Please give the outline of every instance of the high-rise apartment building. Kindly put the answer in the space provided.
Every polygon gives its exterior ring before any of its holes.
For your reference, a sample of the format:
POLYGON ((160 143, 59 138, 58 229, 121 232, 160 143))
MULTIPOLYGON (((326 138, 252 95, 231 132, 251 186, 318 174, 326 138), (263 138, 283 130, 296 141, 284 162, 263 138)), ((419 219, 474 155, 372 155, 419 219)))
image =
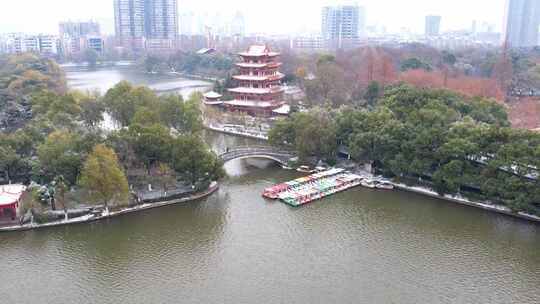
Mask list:
POLYGON ((440 16, 435 16, 431 15, 425 17, 425 35, 428 36, 438 36, 440 33, 440 26, 442 17, 440 16))
POLYGON ((504 25, 504 42, 513 47, 532 47, 538 45, 538 36, 540 21, 540 1, 536 0, 507 0, 506 7, 504 25))
POLYGON ((238 36, 243 37, 245 34, 245 19, 243 14, 239 11, 237 11, 233 18, 231 23, 230 34, 233 36, 238 36))
POLYGON ((145 0, 144 13, 145 11, 145 35, 147 39, 176 39, 178 35, 178 9, 177 0, 145 0))
POLYGON ((53 35, 39 35, 38 37, 39 45, 39 49, 41 53, 56 55, 58 54, 61 47, 60 46, 60 41, 57 36, 53 35))
POLYGON ((181 35, 190 36, 195 34, 195 14, 192 12, 184 12, 180 17, 180 31, 181 35))
POLYGON ((115 29, 117 41, 124 46, 136 49, 140 49, 144 46, 145 24, 145 0, 114 0, 115 29))
POLYGON ((361 37, 364 33, 365 25, 365 9, 355 4, 350 5, 328 6, 323 7, 322 12, 321 33, 322 31, 322 37, 326 42, 330 48, 346 48, 353 47, 359 43, 361 37))
POLYGON ((71 21, 59 22, 59 37, 61 41, 62 56, 69 58, 72 56, 79 54, 87 49, 93 49, 102 54, 104 47, 94 47, 96 39, 103 42, 104 40, 101 36, 100 24, 92 21, 75 22, 71 21), (92 38, 92 43, 88 40, 92 38))
POLYGON ((145 47, 145 40, 148 40, 148 45, 170 48, 174 43, 178 36, 178 9, 177 0, 114 0, 116 36, 118 40, 122 45, 136 49, 145 47))

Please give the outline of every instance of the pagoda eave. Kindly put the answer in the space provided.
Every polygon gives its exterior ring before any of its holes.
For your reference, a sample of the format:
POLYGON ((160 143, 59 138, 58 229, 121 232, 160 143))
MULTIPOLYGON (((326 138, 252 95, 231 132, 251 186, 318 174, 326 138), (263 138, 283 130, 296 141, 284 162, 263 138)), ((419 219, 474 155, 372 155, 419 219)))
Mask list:
POLYGON ((242 68, 251 68, 255 69, 270 68, 278 68, 282 66, 282 63, 271 62, 269 63, 253 63, 239 62, 234 64, 237 65, 235 66, 242 68))
POLYGON ((241 108, 252 108, 271 109, 275 109, 280 107, 284 105, 286 103, 283 101, 276 102, 272 101, 267 101, 245 100, 235 100, 237 99, 223 102, 224 106, 229 106, 241 108))
POLYGON ((233 79, 244 81, 275 81, 282 80, 285 76, 286 75, 279 73, 281 74, 276 75, 262 76, 239 75, 237 75, 233 76, 233 79))
POLYGON ((213 101, 207 100, 203 101, 203 102, 205 105, 214 106, 222 105, 224 102, 220 100, 213 101))
POLYGON ((262 95, 278 93, 284 92, 284 89, 280 87, 276 88, 250 88, 238 87, 240 88, 236 88, 228 89, 229 92, 239 94, 249 94, 262 95))
POLYGON ((238 54, 243 57, 259 58, 264 57, 276 57, 280 56, 280 53, 275 52, 261 53, 254 53, 246 52, 242 52, 238 54))

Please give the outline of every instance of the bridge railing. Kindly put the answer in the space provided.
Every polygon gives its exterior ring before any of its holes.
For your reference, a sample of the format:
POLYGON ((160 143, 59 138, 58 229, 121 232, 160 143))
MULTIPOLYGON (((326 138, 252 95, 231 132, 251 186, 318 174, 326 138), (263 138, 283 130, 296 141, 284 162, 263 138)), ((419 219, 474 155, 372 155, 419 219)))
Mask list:
POLYGON ((266 146, 241 146, 239 147, 234 147, 221 152, 219 155, 233 154, 240 153, 255 153, 259 152, 263 153, 286 154, 291 155, 296 153, 292 150, 279 148, 266 146))
POLYGON ((240 155, 262 154, 272 155, 283 156, 292 156, 295 154, 288 152, 281 151, 261 150, 235 150, 231 151, 219 154, 220 158, 221 157, 240 155))

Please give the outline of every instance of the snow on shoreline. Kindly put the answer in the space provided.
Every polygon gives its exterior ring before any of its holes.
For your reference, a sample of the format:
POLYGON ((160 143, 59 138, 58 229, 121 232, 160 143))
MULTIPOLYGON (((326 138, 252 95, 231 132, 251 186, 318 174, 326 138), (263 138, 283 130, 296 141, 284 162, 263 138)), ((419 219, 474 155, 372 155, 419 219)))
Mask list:
POLYGON ((91 214, 66 220, 56 221, 43 224, 37 224, 33 223, 21 225, 10 226, 4 227, 0 227, 0 232, 22 231, 43 228, 61 226, 82 223, 86 223, 115 217, 140 211, 177 204, 192 201, 206 197, 218 190, 219 186, 218 182, 212 182, 209 188, 204 192, 188 197, 174 200, 155 203, 148 203, 111 212, 104 212, 100 215, 91 214))
POLYGON ((460 195, 451 195, 447 194, 443 196, 432 190, 427 188, 416 186, 409 186, 404 184, 398 183, 390 182, 398 189, 428 196, 469 206, 480 208, 486 210, 508 215, 536 222, 540 222, 540 217, 522 212, 515 213, 509 208, 505 206, 489 203, 491 202, 479 202, 470 200, 460 195))

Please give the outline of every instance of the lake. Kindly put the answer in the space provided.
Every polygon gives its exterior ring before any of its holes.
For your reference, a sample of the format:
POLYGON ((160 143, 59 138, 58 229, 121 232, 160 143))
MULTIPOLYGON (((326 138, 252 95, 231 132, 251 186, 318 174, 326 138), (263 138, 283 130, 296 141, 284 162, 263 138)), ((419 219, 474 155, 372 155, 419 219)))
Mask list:
POLYGON ((188 97, 192 92, 199 91, 206 91, 211 87, 211 83, 205 81, 188 79, 171 74, 150 74, 142 72, 139 68, 134 65, 126 64, 124 65, 92 68, 84 66, 70 65, 64 65, 63 67, 66 72, 66 76, 69 87, 83 91, 99 91, 103 94, 117 83, 124 80, 130 82, 135 85, 145 85, 158 92, 167 93, 178 93, 188 97))

